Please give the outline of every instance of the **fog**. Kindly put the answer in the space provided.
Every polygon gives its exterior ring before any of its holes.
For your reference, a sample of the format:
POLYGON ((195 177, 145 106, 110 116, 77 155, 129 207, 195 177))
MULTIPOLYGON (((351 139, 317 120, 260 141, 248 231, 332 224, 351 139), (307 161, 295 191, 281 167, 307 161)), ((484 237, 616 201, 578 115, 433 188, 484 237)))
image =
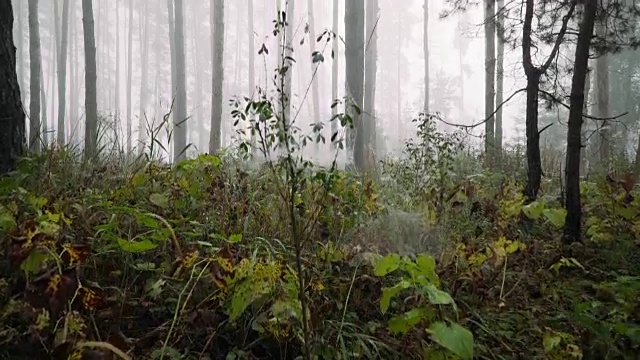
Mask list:
MULTIPOLYGON (((131 123, 131 149, 150 134, 139 135, 151 124, 159 125, 172 106, 171 60, 167 2, 158 0, 104 1, 93 1, 94 10, 97 63, 98 114, 102 123, 115 125, 119 139, 126 139, 128 131, 127 122, 131 123)), ((414 135, 415 129, 411 121, 421 112, 424 100, 423 1, 414 0, 402 1, 380 0, 377 27, 377 66, 375 96, 375 119, 385 143, 376 149, 378 157, 397 155, 403 146, 403 142, 414 135)), ((471 5, 466 11, 443 16, 452 7, 444 0, 429 1, 430 112, 437 112, 449 124, 476 124, 484 119, 484 67, 483 8, 471 5)), ((237 96, 255 97, 258 88, 275 91, 273 76, 278 65, 277 38, 273 35, 276 1, 253 1, 253 34, 249 35, 248 1, 225 1, 224 21, 222 146, 231 146, 237 138, 233 125, 231 99, 237 96), (249 88, 249 41, 253 41, 255 55, 254 74, 255 88, 249 88), (257 54, 264 44, 268 52, 257 54)), ((207 151, 211 119, 212 59, 211 12, 212 0, 184 0, 185 62, 189 154, 207 151)), ((331 44, 324 41, 315 42, 307 32, 309 20, 308 2, 297 0, 293 14, 294 38, 291 42, 295 61, 292 71, 292 106, 294 114, 300 112, 295 122, 304 130, 310 130, 313 116, 312 99, 308 90, 312 77, 312 53, 314 49, 323 52, 324 61, 319 63, 316 78, 319 94, 319 109, 322 121, 327 125, 331 115, 331 44)), ((40 1, 39 11, 42 63, 43 122, 46 138, 51 142, 57 132, 58 94, 57 87, 58 35, 55 30, 61 19, 62 1, 40 1)), ((67 70, 67 104, 65 132, 72 143, 82 144, 84 129, 84 73, 81 0, 70 0, 67 70)), ((29 104, 29 37, 26 0, 14 0, 16 18, 14 32, 18 53, 18 72, 24 104, 29 104)), ((504 143, 519 141, 523 138, 524 92, 513 97, 503 107, 504 143)), ((511 49, 507 46, 504 59, 504 99, 525 85, 520 48, 511 49)), ((332 1, 313 1, 315 37, 332 27, 332 1)), ((345 28, 344 1, 339 1, 339 50, 335 57, 339 61, 338 96, 345 96, 344 32, 345 28)), ((473 147, 480 145, 484 126, 467 129, 466 145, 473 147)), ((167 125, 156 135, 165 145, 171 128, 167 125)), ((327 150, 309 154, 322 161, 333 157, 327 150)), ((439 129, 450 131, 454 128, 438 121, 439 129)), ((170 146, 158 156, 170 159, 170 146)), ((117 140, 123 149, 127 140, 117 140)))

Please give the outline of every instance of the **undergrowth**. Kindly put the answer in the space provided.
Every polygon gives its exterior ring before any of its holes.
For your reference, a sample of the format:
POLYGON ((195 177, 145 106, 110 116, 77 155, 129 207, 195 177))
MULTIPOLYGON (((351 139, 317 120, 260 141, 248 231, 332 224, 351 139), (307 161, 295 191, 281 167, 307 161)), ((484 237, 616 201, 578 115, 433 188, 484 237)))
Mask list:
MULTIPOLYGON (((292 261, 293 235, 287 219, 286 202, 276 187, 282 180, 266 166, 250 169, 231 156, 202 155, 172 167, 151 161, 124 167, 111 160, 89 166, 71 151, 53 151, 23 160, 18 171, 0 181, 0 226, 6 257, 2 262, 0 351, 7 358, 62 358, 82 353, 85 358, 185 359, 208 358, 215 359, 294 358, 303 356, 302 312, 298 273, 292 261)), ((395 196, 386 198, 390 182, 402 165, 397 163, 382 192, 380 183, 334 169, 328 183, 326 169, 309 168, 300 174, 306 179, 296 195, 297 215, 309 232, 301 258, 304 269, 311 357, 327 359, 386 358, 634 358, 640 345, 639 268, 640 202, 628 186, 617 182, 584 183, 585 241, 565 250, 558 243, 565 213, 551 190, 538 201, 525 206, 520 186, 512 179, 484 174, 437 182, 423 189, 423 198, 401 208, 395 196), (415 226, 416 230, 394 239, 393 218, 404 227, 415 226), (324 188, 328 199, 320 204, 316 198, 324 188), (412 226, 401 222, 413 215, 412 226)))

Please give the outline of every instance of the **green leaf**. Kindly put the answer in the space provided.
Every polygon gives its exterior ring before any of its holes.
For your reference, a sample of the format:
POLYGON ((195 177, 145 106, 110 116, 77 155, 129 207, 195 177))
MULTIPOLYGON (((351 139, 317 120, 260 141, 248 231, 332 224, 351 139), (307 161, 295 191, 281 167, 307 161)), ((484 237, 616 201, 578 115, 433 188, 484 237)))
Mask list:
POLYGON ((0 206, 0 231, 7 232, 11 231, 16 225, 15 219, 9 210, 2 206, 0 206))
POLYGON ((522 207, 522 210, 525 215, 530 219, 535 220, 539 218, 542 214, 545 209, 545 204, 539 201, 535 201, 531 203, 522 207))
POLYGON ((376 259, 374 262, 374 274, 381 277, 386 275, 396 270, 399 266, 401 262, 400 254, 393 253, 384 257, 376 259))
POLYGON ((430 281, 434 283, 438 283, 439 281, 436 271, 436 264, 435 260, 431 255, 427 254, 420 254, 415 261, 418 267, 420 274, 426 277, 430 281))
POLYGON ((382 289, 382 295, 380 301, 380 308, 383 314, 388 310, 390 303, 391 299, 396 295, 402 291, 410 287, 412 285, 408 281, 404 280, 392 287, 386 287, 382 289))
POLYGON ((428 285, 423 288, 425 293, 427 294, 430 302, 435 305, 442 305, 453 304, 455 308, 455 303, 452 297, 446 292, 438 289, 433 285, 428 285))
POLYGON ((565 224, 566 214, 566 210, 561 208, 559 209, 545 209, 543 213, 545 218, 556 227, 559 228, 563 227, 565 224))
POLYGON ((135 186, 133 187, 137 187, 143 184, 147 179, 147 178, 146 174, 142 172, 139 172, 135 174, 132 179, 132 184, 135 186))
POLYGON ((228 242, 233 243, 233 244, 241 242, 243 238, 243 235, 241 234, 233 234, 229 236, 228 242))
POLYGON ((453 353, 463 359, 472 359, 474 352, 474 345, 473 334, 467 329, 456 323, 449 325, 443 322, 436 322, 431 325, 427 331, 431 336, 432 340, 453 353))
POLYGON ((155 193, 150 195, 149 201, 153 204, 159 207, 163 208, 167 208, 169 205, 169 201, 168 197, 164 194, 159 193, 155 193))
POLYGON ((405 334, 424 319, 428 318, 430 314, 429 310, 425 308, 417 308, 406 312, 403 314, 395 316, 389 320, 388 325, 390 331, 394 334, 405 334))
POLYGON ((543 347, 545 352, 548 353, 552 351, 555 347, 559 345, 562 339, 561 337, 555 334, 545 333, 543 339, 543 347))
POLYGON ((25 260, 23 260, 19 267, 28 274, 34 274, 38 273, 43 262, 47 260, 50 256, 48 253, 41 249, 34 249, 25 260))
POLYGON ((140 241, 132 242, 121 238, 117 239, 118 243, 122 250, 132 253, 138 253, 148 251, 156 248, 158 245, 152 242, 147 239, 140 241))

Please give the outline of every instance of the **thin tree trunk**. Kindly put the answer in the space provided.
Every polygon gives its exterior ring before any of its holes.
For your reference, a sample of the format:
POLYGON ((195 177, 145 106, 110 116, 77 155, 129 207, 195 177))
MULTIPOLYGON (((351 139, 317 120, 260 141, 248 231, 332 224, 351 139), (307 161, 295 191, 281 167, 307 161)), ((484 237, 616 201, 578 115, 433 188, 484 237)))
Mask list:
POLYGON ((198 136, 196 141, 199 152, 203 152, 207 144, 207 139, 203 116, 202 91, 202 79, 204 74, 202 74, 201 51, 199 44, 199 37, 197 34, 201 34, 200 17, 198 6, 192 6, 192 29, 194 36, 192 36, 193 42, 193 59, 195 82, 195 93, 194 97, 195 105, 195 120, 192 124, 197 128, 198 136))
MULTIPOLYGON (((114 1, 115 5, 116 13, 116 26, 115 33, 116 31, 115 72, 115 87, 114 110, 114 135, 116 144, 120 145, 120 76, 120 70, 121 72, 120 63, 121 48, 120 39, 120 30, 121 26, 120 21, 120 5, 118 0, 114 1)), ((157 73, 160 73, 159 68, 157 73)))
MULTIPOLYGON (((364 18, 365 8, 364 0, 352 0, 346 2, 345 13, 345 34, 347 81, 347 88, 350 95, 357 106, 361 109, 363 108, 364 57, 365 36, 364 33, 364 18)), ((354 120, 355 130, 354 157, 354 164, 359 171, 365 171, 365 146, 366 132, 361 115, 356 112, 351 114, 354 120)))
MULTIPOLYGON (((333 20, 332 29, 333 33, 336 37, 332 39, 332 75, 331 79, 332 83, 331 87, 332 95, 332 102, 338 100, 338 91, 339 47, 339 41, 338 37, 339 29, 339 0, 333 0, 333 20)), ((332 113, 331 130, 331 139, 337 139, 338 127, 339 122, 336 118, 337 114, 337 107, 332 105, 331 109, 332 113)), ((337 148, 337 143, 332 142, 333 148, 337 148)))
POLYGON ((175 48, 176 90, 176 98, 174 119, 174 162, 176 163, 186 159, 188 126, 187 125, 187 107, 186 84, 185 44, 184 39, 184 29, 183 0, 175 0, 174 5, 175 34, 174 44, 175 48))
POLYGON ((65 125, 66 99, 67 52, 68 44, 69 7, 69 0, 63 0, 62 18, 60 38, 60 45, 58 63, 58 103, 57 136, 58 144, 61 148, 66 142, 65 125))
POLYGON ((144 4, 141 3, 141 7, 140 9, 144 18, 144 26, 140 37, 141 45, 141 69, 140 102, 138 134, 138 150, 141 154, 144 150, 147 136, 146 121, 146 114, 145 110, 147 105, 148 89, 148 72, 149 68, 148 63, 148 52, 149 16, 148 14, 149 10, 149 0, 144 0, 144 4), (144 5, 144 10, 142 9, 142 5, 144 5))
MULTIPOLYGON (((596 59, 597 105, 597 113, 599 118, 604 119, 609 118, 611 114, 609 96, 609 55, 603 54, 596 59)), ((598 130, 599 159, 598 164, 601 172, 608 171, 611 148, 610 140, 611 132, 609 128, 610 121, 600 120, 598 123, 599 132, 598 130)), ((605 24, 600 20, 596 28, 596 32, 597 36, 602 37, 606 36, 605 24)), ((601 6, 607 7, 607 0, 601 0, 601 6)))
POLYGON ((284 63, 288 68, 284 75, 284 79, 285 105, 283 111, 284 124, 288 127, 292 123, 291 114, 292 94, 293 62, 286 59, 291 59, 293 54, 292 48, 295 23, 295 0, 289 0, 285 2, 286 6, 285 13, 286 11, 286 18, 287 26, 285 32, 285 43, 284 56, 285 58, 284 63))
POLYGON ((396 70, 397 82, 396 90, 397 96, 396 112, 397 122, 397 128, 398 140, 401 144, 403 142, 405 137, 404 130, 404 123, 402 113, 403 100, 402 97, 401 74, 402 63, 403 29, 403 20, 402 13, 398 11, 398 37, 396 53, 397 61, 397 66, 396 70))
MULTIPOLYGON (((320 111, 319 88, 319 77, 317 73, 320 62, 315 63, 311 60, 311 69, 312 83, 311 83, 313 114, 313 120, 314 124, 320 124, 320 111), (315 72, 317 76, 313 76, 315 72)), ((310 39, 309 44, 312 55, 312 60, 317 47, 315 27, 314 10, 314 0, 307 0, 307 4, 309 20, 309 31, 310 39)), ((315 148, 316 156, 319 156, 319 142, 315 142, 315 148)))
POLYGON ((97 155, 97 81, 96 52, 92 0, 82 0, 83 17, 85 64, 85 105, 86 109, 85 122, 85 158, 91 158, 97 155))
POLYGON ((425 91, 423 109, 425 115, 429 114, 429 108, 430 94, 429 85, 430 81, 429 66, 429 13, 428 0, 424 0, 423 9, 423 45, 424 67, 424 93, 425 91))
POLYGON ((485 0, 484 14, 485 56, 485 104, 484 108, 485 112, 485 157, 486 165, 491 168, 495 165, 494 161, 495 145, 495 118, 493 114, 495 109, 495 75, 496 71, 495 44, 495 0, 485 0))
POLYGON ((79 143, 77 133, 78 129, 77 118, 77 108, 76 104, 77 98, 77 45, 75 13, 76 5, 75 0, 71 0, 70 9, 74 9, 70 16, 69 53, 69 74, 70 79, 69 102, 69 142, 75 145, 79 143))
MULTIPOLYGON (((580 161, 580 174, 586 175, 587 171, 587 155, 586 148, 587 144, 586 135, 584 129, 581 129, 581 138, 580 161)), ((589 96, 591 88, 591 76, 592 72, 587 65, 587 73, 585 83, 584 97, 585 97, 583 109, 584 114, 589 114, 589 96)))
POLYGON ((218 152, 221 147, 222 100, 222 91, 224 71, 224 66, 223 62, 224 56, 224 38, 225 34, 224 25, 224 0, 211 0, 212 13, 211 15, 212 63, 212 95, 211 130, 209 144, 209 153, 213 154, 218 152))
POLYGON ((570 111, 568 123, 565 180, 565 185, 567 193, 565 201, 565 207, 567 211, 563 240, 566 244, 581 240, 581 221, 580 172, 581 129, 583 118, 585 80, 587 75, 589 51, 593 31, 597 6, 597 0, 585 0, 585 2, 576 49, 570 101, 570 111))
POLYGON ((41 68, 40 38, 38 16, 38 0, 29 0, 28 4, 29 10, 29 33, 30 55, 30 128, 29 147, 30 151, 37 153, 41 151, 41 102, 40 95, 41 77, 42 73, 41 68))
MULTIPOLYGON (((255 38, 254 29, 254 4, 253 0, 247 0, 248 4, 247 8, 248 14, 248 24, 249 28, 248 35, 249 54, 248 55, 249 66, 248 77, 249 94, 252 99, 255 88, 255 49, 254 36, 255 38)), ((255 149, 256 145, 256 137, 254 133, 249 129, 250 132, 252 149, 255 149)))
POLYGON ((133 102, 132 93, 132 79, 133 57, 133 11, 134 1, 129 1, 128 32, 128 47, 127 54, 128 58, 127 75, 127 89, 126 93, 127 99, 127 120, 125 137, 126 135, 127 153, 131 152, 132 146, 132 100, 133 102))
POLYGON ((27 94, 28 89, 25 83, 25 67, 26 63, 24 57, 24 29, 23 0, 16 0, 16 9, 17 7, 16 16, 16 25, 17 27, 15 37, 16 35, 17 59, 17 73, 19 86, 21 90, 21 100, 23 100, 23 104, 27 94))
POLYGON ((497 12, 498 10, 496 26, 497 34, 496 79, 496 94, 495 103, 497 107, 500 106, 496 111, 495 122, 495 139, 494 144, 497 158, 499 163, 502 152, 503 134, 503 110, 501 106, 503 102, 504 66, 504 4, 504 0, 497 0, 497 12))
POLYGON ((373 171, 375 164, 372 162, 375 148, 373 143, 374 139, 374 131, 376 123, 375 114, 375 93, 377 66, 377 36, 378 4, 378 0, 372 0, 367 3, 366 10, 366 36, 371 37, 366 41, 365 60, 365 70, 364 105, 363 118, 365 123, 363 127, 365 131, 364 137, 365 143, 365 171, 373 171))

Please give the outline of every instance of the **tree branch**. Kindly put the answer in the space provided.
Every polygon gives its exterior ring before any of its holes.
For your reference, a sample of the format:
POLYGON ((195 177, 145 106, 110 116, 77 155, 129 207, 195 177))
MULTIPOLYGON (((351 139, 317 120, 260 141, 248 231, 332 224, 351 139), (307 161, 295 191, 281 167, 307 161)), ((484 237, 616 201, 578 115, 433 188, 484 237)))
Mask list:
MULTIPOLYGON (((583 113, 582 116, 589 119, 593 120, 604 121, 615 120, 620 118, 628 114, 628 111, 625 111, 625 112, 615 116, 603 118, 602 117, 598 117, 586 114, 583 113)), ((564 103, 552 94, 544 90, 540 89, 539 88, 539 92, 549 97, 555 102, 560 105, 566 108, 566 109, 570 109, 570 106, 564 103)))
POLYGON ((439 116, 432 116, 436 119, 443 123, 448 125, 465 129, 469 129, 474 128, 481 125, 485 123, 490 119, 508 102, 517 94, 526 90, 526 88, 521 88, 512 93, 509 97, 496 107, 496 108, 488 117, 481 121, 475 124, 470 125, 450 123, 446 121, 439 116))

